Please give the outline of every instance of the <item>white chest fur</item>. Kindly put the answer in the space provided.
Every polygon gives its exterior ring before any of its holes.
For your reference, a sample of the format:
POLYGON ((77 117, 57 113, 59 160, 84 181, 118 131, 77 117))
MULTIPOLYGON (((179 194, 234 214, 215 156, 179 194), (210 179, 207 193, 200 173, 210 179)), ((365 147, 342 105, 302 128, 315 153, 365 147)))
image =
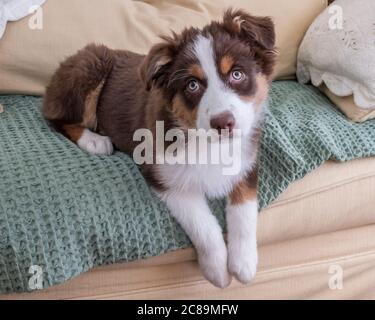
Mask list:
MULTIPOLYGON (((206 159, 210 159, 210 163, 184 164, 162 164, 156 166, 157 178, 168 188, 177 192, 181 192, 198 191, 211 198, 222 197, 228 195, 233 188, 254 166, 256 158, 256 146, 252 145, 250 141, 246 143, 242 143, 240 149, 233 148, 230 162, 221 158, 213 160, 209 156, 201 158, 206 159)), ((211 148, 211 153, 219 154, 220 151, 211 148)), ((216 143, 212 148, 220 148, 220 144, 216 143)))

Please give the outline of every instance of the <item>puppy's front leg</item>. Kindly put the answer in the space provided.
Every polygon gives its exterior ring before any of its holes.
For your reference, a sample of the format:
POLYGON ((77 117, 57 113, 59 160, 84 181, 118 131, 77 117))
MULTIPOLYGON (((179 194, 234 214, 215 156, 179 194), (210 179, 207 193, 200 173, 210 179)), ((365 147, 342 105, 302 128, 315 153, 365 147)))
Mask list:
POLYGON ((228 264, 229 272, 233 275, 240 281, 244 283, 249 283, 255 277, 258 260, 256 235, 258 210, 257 209, 256 187, 247 181, 244 181, 237 185, 233 192, 229 196, 227 208, 228 249, 228 264))
POLYGON ((170 210, 172 215, 182 227, 189 237, 196 249, 201 270, 207 279, 216 286, 223 288, 230 284, 231 278, 227 270, 227 251, 221 228, 217 220, 212 214, 204 196, 198 192, 182 193, 173 193, 164 193, 162 197, 170 210))

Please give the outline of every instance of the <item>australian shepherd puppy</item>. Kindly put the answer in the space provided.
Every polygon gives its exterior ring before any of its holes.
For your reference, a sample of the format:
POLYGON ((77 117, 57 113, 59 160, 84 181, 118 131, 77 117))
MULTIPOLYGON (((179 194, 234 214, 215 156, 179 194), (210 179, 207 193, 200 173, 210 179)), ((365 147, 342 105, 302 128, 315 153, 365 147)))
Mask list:
MULTIPOLYGON (((257 198, 255 166, 260 126, 276 58, 274 25, 270 18, 252 16, 241 10, 229 10, 224 15, 223 22, 213 22, 202 29, 190 28, 170 37, 164 37, 162 42, 154 46, 146 56, 126 51, 112 50, 102 45, 89 45, 61 64, 46 91, 43 108, 43 113, 56 129, 84 150, 93 154, 110 155, 115 148, 132 156, 139 143, 135 137, 137 130, 147 128, 155 139, 158 122, 163 122, 163 132, 173 129, 179 129, 185 133, 192 129, 207 131, 213 129, 219 131, 219 138, 208 143, 216 146, 241 140, 241 147, 233 156, 238 159, 241 167, 233 174, 223 174, 223 163, 166 163, 154 161, 141 164, 140 168, 144 176, 168 207, 171 214, 187 233, 195 247, 202 272, 208 280, 218 287, 228 287, 232 275, 245 284, 250 282, 255 275, 258 261, 256 240, 257 218, 257 198), (206 198, 227 197, 226 219, 227 223, 227 246, 218 222, 210 209, 206 198)), ((152 155, 158 157, 158 151, 153 150, 152 155)), ((185 148, 190 149, 189 143, 184 143, 185 148)), ((168 142, 162 152, 173 142, 168 142)))

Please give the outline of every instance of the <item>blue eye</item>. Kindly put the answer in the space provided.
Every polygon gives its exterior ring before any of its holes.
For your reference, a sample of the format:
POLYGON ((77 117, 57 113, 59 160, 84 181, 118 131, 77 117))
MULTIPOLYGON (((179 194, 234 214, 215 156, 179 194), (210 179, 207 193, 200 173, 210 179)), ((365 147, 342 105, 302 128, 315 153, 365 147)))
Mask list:
POLYGON ((187 86, 187 89, 192 92, 195 92, 199 90, 200 89, 200 85, 197 80, 193 80, 189 81, 189 82, 187 86))
POLYGON ((233 72, 232 70, 231 76, 231 80, 234 81, 238 82, 239 81, 243 80, 244 76, 244 73, 243 72, 238 70, 234 70, 233 72))

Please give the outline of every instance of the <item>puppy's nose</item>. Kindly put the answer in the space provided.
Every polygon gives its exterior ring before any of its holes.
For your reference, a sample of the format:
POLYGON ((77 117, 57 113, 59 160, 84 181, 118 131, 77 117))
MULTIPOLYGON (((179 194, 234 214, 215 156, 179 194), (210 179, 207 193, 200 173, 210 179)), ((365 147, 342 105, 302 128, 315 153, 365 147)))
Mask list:
POLYGON ((218 130, 220 134, 220 131, 226 129, 230 131, 231 133, 235 125, 235 121, 234 117, 232 113, 228 111, 222 113, 211 118, 210 123, 211 128, 218 130))

